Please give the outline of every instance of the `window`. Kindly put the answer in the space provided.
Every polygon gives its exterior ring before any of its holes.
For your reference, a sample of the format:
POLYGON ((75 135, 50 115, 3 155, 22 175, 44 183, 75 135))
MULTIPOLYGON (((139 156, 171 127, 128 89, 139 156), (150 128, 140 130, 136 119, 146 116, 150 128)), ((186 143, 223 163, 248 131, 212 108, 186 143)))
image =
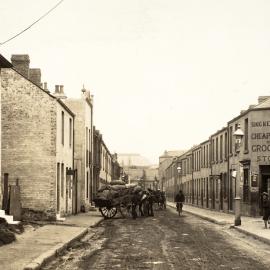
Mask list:
POLYGON ((245 119, 244 130, 245 134, 244 132, 244 137, 245 151, 248 151, 248 119, 249 118, 245 119))
POLYGON ((229 154, 232 154, 232 144, 233 134, 232 125, 229 129, 229 154))
POLYGON ((208 165, 209 163, 209 153, 208 144, 206 147, 206 167, 210 166, 208 165))
POLYGON ((227 131, 225 134, 225 140, 224 138, 225 142, 225 161, 227 159, 228 153, 228 148, 227 150, 228 146, 228 140, 227 131))
POLYGON ((72 126, 72 120, 70 117, 69 122, 69 145, 71 148, 72 144, 72 129, 73 131, 72 126))
POLYGON ((216 161, 218 161, 218 136, 216 139, 216 161))
POLYGON ((211 148, 212 148, 211 155, 211 161, 214 162, 215 158, 214 156, 215 152, 215 143, 214 139, 212 139, 212 143, 211 148))
POLYGON ((199 168, 198 168, 200 171, 201 167, 201 151, 199 151, 198 155, 199 153, 199 168))
POLYGON ((223 135, 221 135, 220 138, 220 160, 223 160, 223 135))
POLYGON ((62 145, 64 145, 64 113, 62 110, 61 119, 61 125, 62 139, 61 138, 62 142, 62 145))
POLYGON ((86 144, 85 148, 88 149, 88 127, 86 127, 86 129, 85 133, 86 131, 85 136, 85 144, 86 144))

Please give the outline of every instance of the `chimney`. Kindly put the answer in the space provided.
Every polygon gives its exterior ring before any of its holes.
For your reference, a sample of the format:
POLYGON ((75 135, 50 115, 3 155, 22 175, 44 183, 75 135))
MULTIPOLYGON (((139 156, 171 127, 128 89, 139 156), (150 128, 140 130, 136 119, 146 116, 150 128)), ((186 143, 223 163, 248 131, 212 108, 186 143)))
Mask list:
POLYGON ((59 85, 55 85, 55 90, 54 94, 59 94, 59 85))
POLYGON ((28 79, 29 77, 29 68, 30 60, 29 55, 23 54, 18 54, 16 55, 12 55, 11 60, 13 66, 15 70, 16 70, 21 74, 28 79))
POLYGON ((62 85, 55 85, 55 91, 53 95, 58 98, 62 99, 66 99, 67 97, 64 92, 64 86, 62 85))
POLYGON ((43 88, 47 93, 51 92, 48 90, 47 83, 48 82, 45 82, 44 81, 43 88))
POLYGON ((36 84, 37 85, 41 87, 41 70, 38 68, 30 68, 29 71, 29 80, 36 84))
POLYGON ((259 104, 270 98, 270 96, 259 96, 258 99, 258 104, 259 104))

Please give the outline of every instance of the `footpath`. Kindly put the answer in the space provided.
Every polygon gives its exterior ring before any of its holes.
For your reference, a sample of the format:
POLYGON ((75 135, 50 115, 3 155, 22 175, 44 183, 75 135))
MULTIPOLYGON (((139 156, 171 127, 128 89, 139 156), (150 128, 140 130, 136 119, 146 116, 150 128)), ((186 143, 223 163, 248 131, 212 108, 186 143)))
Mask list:
MULTIPOLYGON (((241 226, 234 226, 234 214, 224 213, 192 206, 184 203, 183 211, 192 214, 201 218, 220 225, 226 225, 237 230, 238 231, 252 237, 265 243, 270 244, 270 229, 264 229, 264 223, 261 216, 257 218, 242 216, 241 219, 241 226)), ((175 203, 167 202, 167 205, 171 207, 176 208, 175 203)))
POLYGON ((10 244, 6 245, 0 247, 0 269, 7 270, 30 270, 39 269, 47 261, 63 251, 76 240, 82 237, 93 227, 103 220, 101 214, 97 211, 91 211, 86 213, 81 213, 74 216, 66 217, 66 221, 57 222, 39 227, 35 229, 28 230, 20 235, 16 235, 16 241, 10 244))

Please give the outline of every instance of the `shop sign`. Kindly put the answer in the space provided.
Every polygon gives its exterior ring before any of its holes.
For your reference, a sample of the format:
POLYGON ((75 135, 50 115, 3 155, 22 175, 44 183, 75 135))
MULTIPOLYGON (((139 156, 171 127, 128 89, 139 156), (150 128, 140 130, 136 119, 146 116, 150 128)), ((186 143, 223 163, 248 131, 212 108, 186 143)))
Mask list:
POLYGON ((252 131, 250 135, 251 143, 252 143, 251 148, 252 152, 257 154, 257 162, 270 163, 270 134, 269 129, 270 125, 270 121, 266 120, 268 121, 255 121, 251 122, 251 127, 252 131))
POLYGON ((258 174, 252 174, 251 177, 251 188, 255 188, 256 187, 257 189, 258 185, 258 174))

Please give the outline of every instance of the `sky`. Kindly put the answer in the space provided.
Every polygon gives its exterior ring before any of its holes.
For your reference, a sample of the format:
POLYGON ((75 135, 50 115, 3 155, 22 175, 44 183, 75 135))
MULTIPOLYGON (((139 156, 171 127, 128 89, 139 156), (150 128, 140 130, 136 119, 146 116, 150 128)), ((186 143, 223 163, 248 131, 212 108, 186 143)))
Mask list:
MULTIPOLYGON (((47 82, 49 90, 54 91, 54 84, 64 84, 67 97, 80 97, 82 85, 94 95, 94 125, 101 131, 105 142, 111 152, 126 153, 139 153, 149 159, 153 164, 158 162, 158 157, 166 150, 178 150, 187 149, 205 140, 251 104, 256 104, 258 95, 270 95, 270 1, 265 0, 121 0, 65 0, 54 11, 21 35, 0 47, 0 53, 8 59, 14 54, 29 54, 31 68, 41 68, 43 82, 47 82)), ((0 0, 0 39, 1 43, 30 25, 58 2, 57 0, 0 0)))

